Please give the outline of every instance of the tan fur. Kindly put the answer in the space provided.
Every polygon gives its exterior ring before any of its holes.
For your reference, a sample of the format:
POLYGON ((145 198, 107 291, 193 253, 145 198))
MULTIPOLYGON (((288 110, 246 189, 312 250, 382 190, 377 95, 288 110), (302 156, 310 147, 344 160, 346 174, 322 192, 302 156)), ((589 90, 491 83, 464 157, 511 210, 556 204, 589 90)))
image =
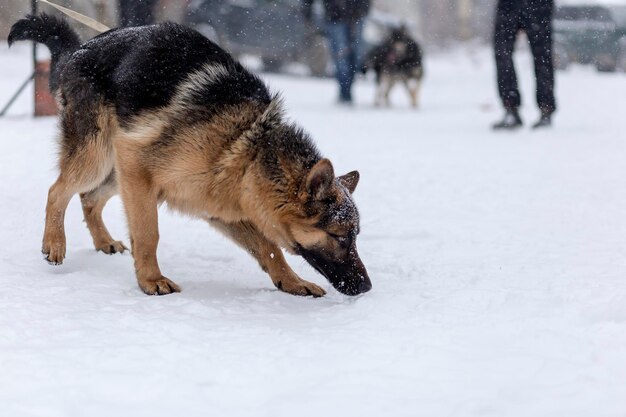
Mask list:
POLYGON ((408 92, 411 102, 412 107, 417 108, 419 104, 418 96, 421 85, 421 80, 417 77, 409 77, 405 75, 401 75, 383 74, 381 77, 380 83, 377 88, 376 92, 375 105, 378 106, 384 105, 385 106, 390 106, 390 93, 396 83, 402 83, 408 92))
POLYGON ((214 219, 209 221, 213 226, 232 239, 245 249, 258 261, 261 268, 269 274, 275 286, 281 290, 296 295, 308 295, 321 296, 325 294, 325 291, 317 285, 301 279, 290 267, 287 263, 283 255, 280 247, 273 243, 263 236, 253 224, 244 221, 233 223, 228 223, 214 219))
MULTIPOLYGON (((323 289, 298 277, 285 261, 280 245, 290 250, 294 235, 301 244, 315 246, 326 239, 325 233, 314 229, 315 218, 308 218, 303 222, 299 199, 303 190, 293 188, 294 204, 286 206, 281 213, 275 211, 276 202, 272 184, 264 178, 260 167, 251 162, 252 157, 244 139, 272 112, 279 111, 276 102, 264 109, 251 104, 231 107, 208 123, 188 126, 178 121, 181 103, 174 100, 172 105, 160 111, 138 117, 128 126, 120 127, 113 111, 101 105, 98 115, 99 135, 87 141, 88 145, 73 155, 61 154, 61 174, 49 193, 43 249, 50 263, 61 264, 65 256, 64 212, 70 199, 76 193, 80 193, 86 222, 97 250, 107 253, 123 252, 127 247, 111 237, 102 220, 102 210, 109 198, 119 190, 126 210, 137 279, 141 289, 148 294, 167 294, 181 290, 176 284, 162 275, 156 256, 158 241, 158 203, 165 201, 171 207, 189 215, 204 218, 251 253, 279 289, 293 294, 321 296, 326 293, 323 289), (173 145, 164 152, 150 150, 165 128, 177 124, 173 145), (114 165, 114 175, 106 179, 114 165)), ((303 172, 291 179, 294 185, 301 183, 303 172)))
MULTIPOLYGON (((84 193, 94 190, 103 183, 113 166, 113 151, 110 139, 113 129, 111 123, 111 110, 101 105, 96 122, 98 133, 88 140, 89 145, 81 148, 72 154, 63 148, 60 157, 60 175, 49 191, 46 212, 46 223, 42 248, 42 252, 47 255, 47 260, 54 264, 62 264, 66 251, 66 246, 64 228, 64 219, 67 206, 73 195, 77 193, 84 193)), ((86 217, 94 242, 98 242, 98 246, 115 245, 115 241, 105 242, 108 232, 104 233, 99 224, 99 213, 104 205, 99 199, 93 203, 87 202, 87 206, 93 205, 94 213, 86 217)), ((70 113, 75 110, 70 105, 70 113)))
MULTIPOLYGON (((156 249, 158 241, 157 204, 164 200, 171 207, 189 215, 206 218, 219 229, 253 254, 281 290, 295 294, 320 296, 325 293, 320 287, 300 279, 288 266, 276 242, 289 245, 291 229, 285 227, 285 220, 276 215, 272 202, 273 189, 269 182, 265 183, 260 168, 251 162, 252 156, 243 137, 250 132, 241 126, 253 126, 268 112, 252 105, 243 105, 226 110, 209 123, 191 126, 182 126, 177 131, 173 145, 165 152, 145 152, 146 148, 152 145, 158 138, 158 128, 150 135, 140 138, 136 137, 137 131, 122 130, 113 140, 116 157, 116 168, 119 173, 121 193, 127 212, 138 281, 141 288, 148 294, 162 294, 178 290, 177 286, 162 276, 156 258, 156 249), (226 138, 237 139, 224 146, 226 138), (261 231, 254 225, 260 225, 261 231)), ((171 123, 178 111, 175 106, 159 113, 158 119, 171 123)), ((150 133, 148 129, 142 128, 141 132, 150 133)))

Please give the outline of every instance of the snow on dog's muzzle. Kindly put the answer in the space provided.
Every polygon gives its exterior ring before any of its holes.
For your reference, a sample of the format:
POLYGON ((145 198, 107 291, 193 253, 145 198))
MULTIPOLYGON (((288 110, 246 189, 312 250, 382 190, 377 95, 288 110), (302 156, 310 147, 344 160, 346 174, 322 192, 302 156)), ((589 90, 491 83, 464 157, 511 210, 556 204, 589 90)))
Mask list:
POLYGON ((372 287, 371 281, 364 265, 360 259, 356 250, 350 251, 350 257, 345 260, 333 260, 328 258, 320 251, 303 249, 299 252, 303 258, 320 273, 328 279, 335 289, 343 294, 353 296, 368 292, 372 287))

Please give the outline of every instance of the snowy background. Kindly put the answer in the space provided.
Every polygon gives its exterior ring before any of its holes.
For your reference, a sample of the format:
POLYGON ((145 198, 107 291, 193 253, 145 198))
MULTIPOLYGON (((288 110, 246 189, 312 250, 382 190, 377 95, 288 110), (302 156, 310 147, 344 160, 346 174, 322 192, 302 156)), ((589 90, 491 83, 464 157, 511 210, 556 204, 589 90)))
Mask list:
MULTIPOLYGON (((411 110, 402 90, 393 93, 394 109, 374 109, 372 82, 362 80, 356 87, 357 104, 353 109, 334 106, 335 82, 288 76, 265 76, 272 87, 283 92, 290 115, 310 131, 339 174, 357 168, 363 177, 355 195, 363 218, 359 249, 373 282, 373 291, 355 299, 340 295, 298 257, 288 259, 300 275, 323 286, 329 294, 321 299, 295 297, 279 292, 248 255, 201 222, 161 209, 159 258, 164 273, 182 285, 183 293, 149 298, 136 286, 130 254, 109 256, 94 252, 77 198, 67 212, 68 258, 63 266, 49 267, 40 254, 47 189, 55 179, 55 118, 32 119, 29 90, 0 123, 0 416, 405 416, 562 416, 625 417, 626 409, 626 77, 575 66, 557 77, 558 110, 553 130, 493 133, 488 126, 500 116, 490 51, 479 48, 472 53, 458 51, 429 55, 420 111, 411 110)), ((5 101, 30 71, 28 45, 18 45, 10 50, 0 46, 0 101, 5 101)), ((531 59, 523 50, 517 60, 525 102, 521 113, 527 123, 535 120, 531 59)), ((115 197, 104 213, 113 236, 128 240, 121 202, 115 197)))

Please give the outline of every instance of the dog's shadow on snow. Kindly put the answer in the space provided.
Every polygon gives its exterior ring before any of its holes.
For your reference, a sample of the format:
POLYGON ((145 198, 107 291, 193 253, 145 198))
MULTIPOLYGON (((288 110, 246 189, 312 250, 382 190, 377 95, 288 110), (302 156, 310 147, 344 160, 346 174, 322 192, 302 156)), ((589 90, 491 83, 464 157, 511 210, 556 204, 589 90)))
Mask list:
MULTIPOLYGON (((267 312, 272 311, 277 313, 302 314, 323 311, 330 308, 338 308, 356 303, 361 297, 344 296, 333 289, 326 281, 316 279, 316 283, 326 290, 327 294, 320 298, 296 296, 282 292, 273 286, 267 276, 267 284, 260 284, 242 276, 238 277, 236 273, 229 272, 221 276, 191 279, 185 274, 168 276, 181 286, 183 292, 152 299, 151 302, 160 301, 177 304, 181 302, 203 305, 207 307, 218 307, 227 311, 267 312)), ((45 266, 46 274, 61 278, 69 283, 77 280, 86 285, 91 281, 99 283, 106 282, 113 287, 120 285, 125 287, 120 289, 129 297, 147 301, 149 297, 144 294, 137 286, 132 265, 132 257, 129 253, 110 255, 105 255, 90 249, 81 249, 72 251, 62 266, 45 266), (89 279, 85 280, 85 271, 88 271, 89 279)))
MULTIPOLYGON (((55 275, 63 275, 82 274, 87 272, 91 275, 104 276, 133 274, 132 263, 132 257, 128 251, 121 254, 118 253, 109 255, 97 251, 92 249, 79 249, 77 250, 68 250, 68 254, 62 265, 50 265, 45 266, 45 270, 46 274, 55 275)), ((41 254, 41 260, 42 264, 47 263, 45 259, 45 255, 41 254)))
POLYGON ((350 304, 357 301, 358 297, 348 297, 337 292, 328 285, 321 286, 328 292, 324 297, 315 298, 311 296, 305 297, 288 294, 270 286, 264 286, 260 287, 245 281, 227 278, 202 281, 186 281, 182 280, 178 282, 182 288, 182 292, 174 295, 174 297, 191 301, 197 303, 215 306, 241 308, 248 310, 274 310, 278 312, 288 310, 295 313, 307 313, 350 304))

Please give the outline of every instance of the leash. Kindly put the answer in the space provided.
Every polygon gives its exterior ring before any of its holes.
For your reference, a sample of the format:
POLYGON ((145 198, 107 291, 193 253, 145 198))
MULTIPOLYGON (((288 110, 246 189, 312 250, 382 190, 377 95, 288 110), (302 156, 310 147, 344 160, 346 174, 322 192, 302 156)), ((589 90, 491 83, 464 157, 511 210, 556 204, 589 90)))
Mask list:
MULTIPOLYGON (((37 13, 37 1, 47 4, 83 24, 100 33, 110 30, 110 28, 94 19, 69 9, 46 0, 31 0, 31 14, 36 15, 37 13)), ((35 72, 28 77, 9 100, 7 104, 0 110, 0 117, 5 116, 11 106, 21 94, 29 83, 35 78, 35 72)), ((33 57, 34 67, 36 67, 36 43, 33 43, 33 57)))
POLYGON ((94 19, 72 10, 56 4, 51 2, 47 0, 38 0, 38 1, 49 5, 55 8, 70 17, 100 33, 110 30, 110 28, 94 19))

